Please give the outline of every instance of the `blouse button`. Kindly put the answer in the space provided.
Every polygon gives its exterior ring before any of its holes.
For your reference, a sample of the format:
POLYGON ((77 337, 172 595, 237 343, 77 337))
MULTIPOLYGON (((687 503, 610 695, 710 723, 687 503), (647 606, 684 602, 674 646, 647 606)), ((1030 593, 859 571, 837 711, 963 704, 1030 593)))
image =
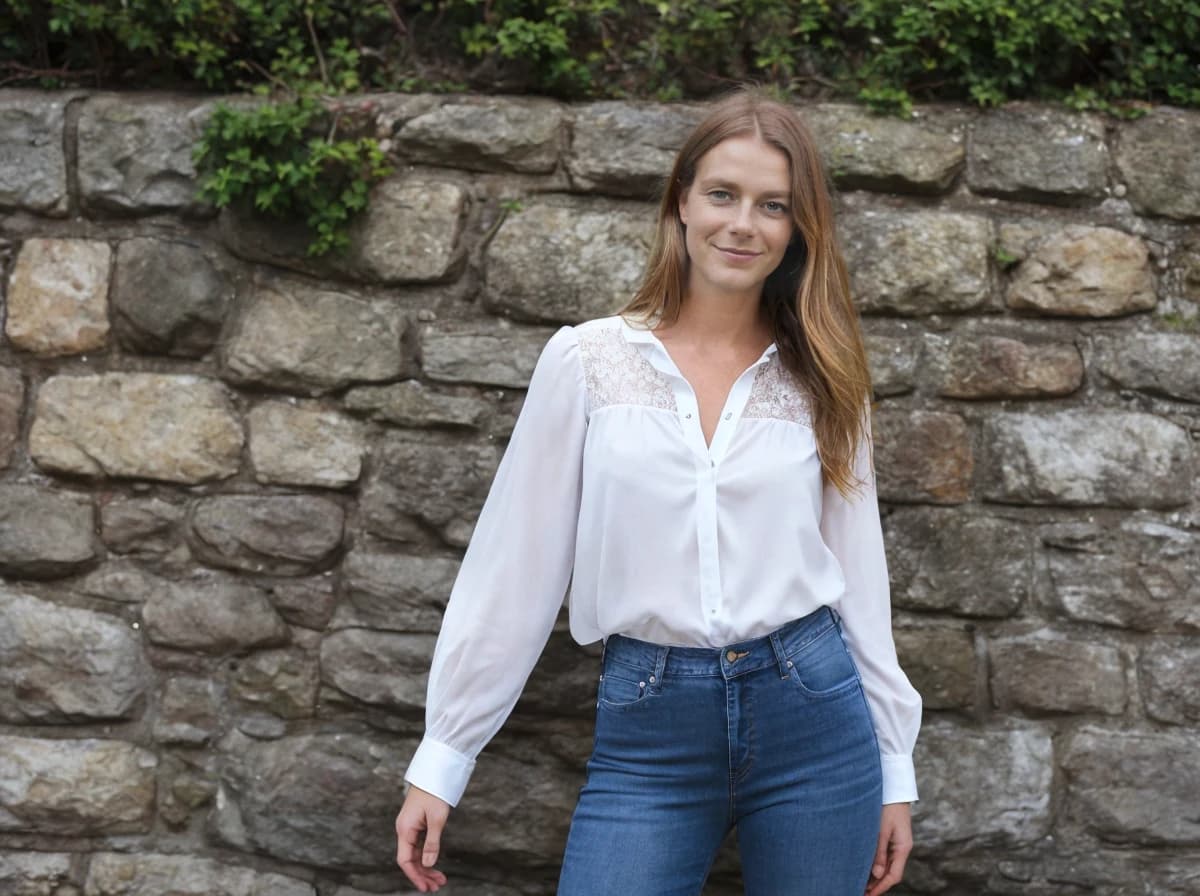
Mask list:
POLYGON ((726 414, 724 418, 726 420, 730 420, 732 416, 732 412, 726 414))
POLYGON ((692 415, 691 413, 687 413, 685 416, 685 419, 691 419, 692 415))

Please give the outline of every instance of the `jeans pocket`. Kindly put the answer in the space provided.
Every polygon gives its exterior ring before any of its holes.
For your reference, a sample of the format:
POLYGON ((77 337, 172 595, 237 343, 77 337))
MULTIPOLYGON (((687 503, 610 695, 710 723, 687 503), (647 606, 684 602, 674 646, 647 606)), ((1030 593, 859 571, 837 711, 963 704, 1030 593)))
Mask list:
POLYGON ((626 709, 644 702, 653 692, 651 681, 653 674, 619 661, 610 660, 605 663, 600 679, 598 690, 598 704, 609 709, 626 709))
POLYGON ((790 657, 788 662, 790 679, 795 686, 808 697, 821 699, 839 695, 851 689, 860 682, 857 668, 836 625, 832 625, 790 657))

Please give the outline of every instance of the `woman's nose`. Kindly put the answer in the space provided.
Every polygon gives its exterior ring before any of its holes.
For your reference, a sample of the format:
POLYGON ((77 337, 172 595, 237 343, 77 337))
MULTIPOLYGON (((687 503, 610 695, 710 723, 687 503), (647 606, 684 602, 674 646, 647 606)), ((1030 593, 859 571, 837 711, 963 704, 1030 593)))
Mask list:
POLYGON ((740 203, 737 207, 736 212, 730 223, 730 229, 735 232, 742 233, 749 233, 753 228, 753 209, 751 205, 747 203, 740 203))

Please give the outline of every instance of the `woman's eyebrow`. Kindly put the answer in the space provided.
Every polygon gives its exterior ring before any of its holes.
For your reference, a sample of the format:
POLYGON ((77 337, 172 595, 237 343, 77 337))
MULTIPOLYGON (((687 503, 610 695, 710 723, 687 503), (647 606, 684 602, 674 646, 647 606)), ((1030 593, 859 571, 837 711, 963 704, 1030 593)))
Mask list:
MULTIPOLYGON (((716 187, 730 189, 735 191, 741 189, 738 184, 722 179, 703 179, 699 184, 702 189, 707 189, 716 187)), ((790 191, 785 190, 783 191, 768 191, 761 194, 763 197, 770 198, 790 198, 790 191)))

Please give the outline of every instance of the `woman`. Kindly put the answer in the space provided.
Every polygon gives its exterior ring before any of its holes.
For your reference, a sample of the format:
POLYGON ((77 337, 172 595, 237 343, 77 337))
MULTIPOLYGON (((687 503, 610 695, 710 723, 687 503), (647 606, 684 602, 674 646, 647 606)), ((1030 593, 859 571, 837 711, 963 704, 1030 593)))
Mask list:
POLYGON ((435 866, 443 825, 466 785, 478 752, 506 720, 548 637, 569 581, 571 634, 581 644, 605 639, 597 705, 595 745, 569 833, 559 896, 699 894, 721 839, 735 826, 748 896, 878 896, 900 880, 911 843, 910 802, 917 798, 912 759, 922 702, 898 665, 891 632, 888 583, 871 458, 869 369, 834 224, 827 180, 810 133, 793 110, 746 89, 716 103, 679 152, 660 209, 657 236, 643 285, 621 315, 559 329, 539 358, 523 408, 453 588, 431 668, 425 736, 406 774, 410 788, 397 822, 398 862, 420 892, 436 891, 446 880, 435 866))

